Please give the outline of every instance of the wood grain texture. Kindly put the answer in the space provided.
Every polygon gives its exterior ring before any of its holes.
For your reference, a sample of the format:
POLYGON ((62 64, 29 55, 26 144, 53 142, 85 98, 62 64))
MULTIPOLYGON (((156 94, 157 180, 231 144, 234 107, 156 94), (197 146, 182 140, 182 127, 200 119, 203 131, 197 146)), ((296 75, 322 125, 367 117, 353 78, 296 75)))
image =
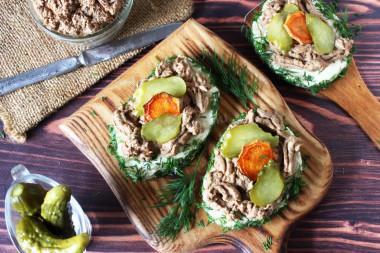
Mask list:
POLYGON ((335 102, 351 115, 359 124, 372 140, 376 146, 380 149, 380 103, 369 90, 367 86, 362 79, 356 66, 354 59, 352 59, 352 62, 343 78, 336 80, 332 86, 320 91, 320 93, 335 102))
MULTIPOLYGON (((269 236, 275 238, 271 248, 272 252, 286 251, 287 238, 291 228, 302 217, 318 204, 326 194, 332 179, 332 161, 326 148, 299 123, 269 79, 225 42, 191 18, 180 28, 162 42, 102 91, 61 124, 60 128, 88 158, 101 173, 140 234, 156 250, 164 252, 186 252, 213 243, 228 243, 247 252, 257 252, 262 250, 262 243, 269 236), (168 208, 153 209, 149 207, 158 201, 154 196, 158 194, 158 189, 168 182, 168 178, 135 184, 130 180, 124 178, 123 174, 118 168, 118 161, 113 159, 107 150, 109 139, 107 125, 112 124, 112 112, 116 110, 120 103, 125 101, 132 95, 138 81, 148 76, 156 63, 156 59, 162 60, 166 57, 181 54, 198 58, 201 54, 203 47, 207 50, 214 50, 220 57, 224 55, 229 58, 234 54, 241 66, 247 66, 251 80, 255 79, 259 81, 257 93, 254 98, 260 108, 277 111, 286 117, 286 122, 292 126, 301 136, 304 142, 302 150, 303 154, 312 154, 312 158, 309 163, 310 167, 305 172, 304 179, 308 186, 301 193, 298 199, 290 203, 288 210, 278 215, 269 223, 260 228, 251 228, 240 231, 232 231, 222 235, 219 227, 214 224, 203 228, 195 227, 194 224, 201 219, 207 224, 207 219, 203 210, 197 209, 193 228, 188 233, 182 234, 172 243, 161 243, 153 234, 155 226, 163 216, 167 215, 168 208), (98 116, 90 115, 93 110, 98 116), (102 101, 101 97, 107 97, 106 101, 102 101)), ((241 112, 248 110, 239 104, 235 98, 222 93, 219 121, 211 137, 212 141, 207 144, 208 153, 203 157, 203 164, 208 161, 212 148, 220 137, 228 123, 241 112)), ((200 171, 197 184, 200 185, 200 177, 204 175, 205 171, 200 171)), ((197 187, 196 195, 199 196, 199 187, 197 187)))
MULTIPOLYGON (((355 119, 372 140, 376 146, 380 149, 380 103, 370 91, 362 79, 353 58, 352 62, 347 71, 344 77, 334 81, 333 85, 322 90, 319 93, 330 99, 339 105, 355 119)), ((252 20, 255 13, 261 10, 261 6, 258 5, 247 13, 245 17, 245 23, 250 29, 252 25, 251 19, 252 20)))
MULTIPOLYGON (((333 161, 334 177, 327 195, 313 211, 301 219, 290 234, 288 244, 288 252, 356 252, 377 253, 380 249, 380 183, 380 152, 351 116, 329 99, 315 97, 305 90, 288 85, 271 73, 254 52, 252 47, 240 31, 246 13, 259 4, 259 0, 194 0, 195 10, 193 16, 197 21, 213 31, 234 47, 244 56, 266 74, 282 95, 289 106, 303 125, 328 147, 333 161)), ((154 47, 153 45, 104 78, 98 83, 60 109, 29 132, 27 144, 17 145, 0 138, 0 198, 5 199, 5 193, 12 180, 9 170, 16 164, 23 163, 33 172, 45 175, 72 187, 73 193, 88 215, 93 225, 93 236, 87 252, 91 253, 110 252, 156 252, 137 232, 102 176, 92 164, 57 127, 64 120, 87 102, 154 47)), ((357 52, 354 56, 357 67, 365 83, 379 101, 380 95, 380 11, 379 1, 367 0, 341 0, 339 6, 343 8, 349 7, 349 21, 364 26, 361 34, 356 37, 357 52), (354 12, 365 15, 357 17, 354 12)), ((4 218, 0 218, 0 252, 9 253, 16 253, 6 229, 4 218)), ((194 251, 201 252, 236 253, 241 251, 228 244, 214 244, 194 251)), ((0 216, 4 217, 4 201, 0 201, 0 216)), ((0 131, 4 128, 0 121, 0 131)), ((15 60, 12 55, 9 60, 15 60)))

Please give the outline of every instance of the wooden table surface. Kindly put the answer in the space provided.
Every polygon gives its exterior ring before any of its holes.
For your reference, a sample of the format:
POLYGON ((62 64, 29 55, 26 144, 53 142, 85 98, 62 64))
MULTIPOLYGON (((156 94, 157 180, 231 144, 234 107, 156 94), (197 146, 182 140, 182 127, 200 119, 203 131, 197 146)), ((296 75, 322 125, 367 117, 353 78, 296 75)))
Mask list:
MULTIPOLYGON (((290 107, 303 125, 323 142, 329 150, 333 160, 334 178, 327 196, 315 209, 297 224, 290 236, 288 246, 288 252, 380 252, 380 152, 352 118, 334 103, 326 99, 314 97, 307 91, 288 85, 271 74, 258 58, 240 30, 245 14, 259 3, 259 1, 205 0, 196 2, 193 17, 220 36, 267 74, 283 96, 290 107)), ((45 175, 72 187, 73 194, 82 206, 92 222, 93 230, 92 240, 87 252, 150 252, 154 251, 135 230, 108 186, 95 168, 69 140, 64 137, 57 125, 74 112, 146 53, 148 49, 137 57, 128 62, 46 119, 28 133, 28 141, 24 144, 15 144, 4 140, 0 140, 0 227, 0 252, 16 252, 7 233, 4 216, 4 200, 6 191, 12 181, 10 174, 11 168, 20 163, 26 165, 31 172, 45 175)), ((363 79, 373 94, 379 99, 380 93, 380 0, 342 0, 340 4, 342 8, 349 7, 351 21, 364 27, 361 34, 356 37, 357 52, 354 57, 363 79), (362 16, 354 16, 355 12, 365 14, 362 16)), ((239 252, 230 245, 210 245, 195 252, 239 252)), ((0 122, 0 132, 3 127, 0 122)))

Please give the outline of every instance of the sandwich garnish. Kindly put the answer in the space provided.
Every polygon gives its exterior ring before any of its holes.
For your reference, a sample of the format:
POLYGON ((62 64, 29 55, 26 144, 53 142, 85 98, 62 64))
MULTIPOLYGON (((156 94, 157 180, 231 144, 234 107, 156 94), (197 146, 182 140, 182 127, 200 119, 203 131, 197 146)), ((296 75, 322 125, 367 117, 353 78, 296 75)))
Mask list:
POLYGON ((139 181, 162 177, 169 174, 176 174, 191 162, 199 151, 216 122, 217 113, 219 105, 219 91, 211 80, 210 75, 203 65, 194 59, 183 56, 175 56, 160 62, 152 74, 146 79, 140 81, 132 97, 115 111, 113 117, 113 125, 109 127, 111 138, 109 149, 112 155, 119 160, 119 168, 134 181, 139 181))
POLYGON ((328 5, 321 0, 264 0, 262 4, 262 10, 257 12, 252 19, 252 29, 246 29, 246 35, 260 57, 271 69, 283 79, 292 84, 310 90, 313 94, 331 85, 334 80, 344 75, 351 61, 351 55, 355 50, 353 38, 360 30, 360 26, 354 25, 347 21, 347 10, 341 13, 340 19, 335 10, 336 4, 328 5))
POLYGON ((301 177, 304 167, 300 149, 303 141, 283 122, 283 118, 276 112, 267 111, 257 108, 256 113, 252 110, 239 116, 237 120, 232 122, 215 147, 202 186, 202 206, 208 214, 209 221, 222 226, 225 232, 231 229, 238 230, 250 226, 259 226, 263 224, 287 205, 288 201, 295 196, 304 184, 301 177))

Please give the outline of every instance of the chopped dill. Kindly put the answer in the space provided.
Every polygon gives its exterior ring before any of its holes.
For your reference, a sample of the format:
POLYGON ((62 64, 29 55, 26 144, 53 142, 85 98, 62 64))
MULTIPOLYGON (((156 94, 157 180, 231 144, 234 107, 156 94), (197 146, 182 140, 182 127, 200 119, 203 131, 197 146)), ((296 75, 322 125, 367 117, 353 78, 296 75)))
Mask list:
POLYGON ((93 197, 95 197, 99 195, 100 195, 100 193, 102 192, 98 191, 93 193, 93 197))
POLYGON ((263 246, 265 250, 270 250, 272 243, 272 237, 270 236, 268 237, 267 237, 266 241, 262 243, 263 246))
POLYGON ((101 97, 101 100, 104 101, 108 98, 106 97, 101 97))
POLYGON ((205 227, 203 220, 199 220, 201 221, 197 222, 196 226, 199 227, 205 227))
POLYGON ((89 113, 93 116, 97 116, 96 112, 93 110, 89 113))
POLYGON ((0 134, 3 140, 4 138, 5 140, 5 131, 3 129, 0 133, 0 134))

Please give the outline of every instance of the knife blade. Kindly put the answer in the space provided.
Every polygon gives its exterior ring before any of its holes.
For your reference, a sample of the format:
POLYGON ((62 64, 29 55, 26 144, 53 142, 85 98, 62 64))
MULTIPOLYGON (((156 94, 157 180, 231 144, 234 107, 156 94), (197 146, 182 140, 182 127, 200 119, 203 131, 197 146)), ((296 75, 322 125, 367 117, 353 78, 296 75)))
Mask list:
POLYGON ((22 87, 57 76, 66 73, 70 72, 82 66, 90 66, 116 57, 133 50, 149 45, 166 37, 183 24, 182 22, 178 22, 157 27, 122 39, 99 47, 89 49, 82 51, 78 57, 70 57, 35 69, 27 72, 0 80, 0 96, 4 95, 22 87))

